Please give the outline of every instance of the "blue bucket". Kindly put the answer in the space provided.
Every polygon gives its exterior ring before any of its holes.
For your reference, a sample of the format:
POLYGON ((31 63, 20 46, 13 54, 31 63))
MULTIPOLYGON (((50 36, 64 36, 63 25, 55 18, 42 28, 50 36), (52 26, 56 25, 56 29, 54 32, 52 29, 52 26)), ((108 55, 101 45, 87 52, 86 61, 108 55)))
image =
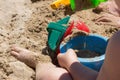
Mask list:
POLYGON ((61 44, 60 47, 60 51, 61 53, 65 53, 69 48, 80 50, 89 50, 93 52, 99 53, 101 55, 96 57, 90 58, 86 58, 78 57, 78 59, 80 62, 81 63, 86 66, 94 70, 99 71, 103 63, 105 58, 105 54, 106 48, 108 42, 108 38, 104 37, 100 35, 95 34, 91 34, 88 36, 78 36, 73 38, 65 44, 61 44))

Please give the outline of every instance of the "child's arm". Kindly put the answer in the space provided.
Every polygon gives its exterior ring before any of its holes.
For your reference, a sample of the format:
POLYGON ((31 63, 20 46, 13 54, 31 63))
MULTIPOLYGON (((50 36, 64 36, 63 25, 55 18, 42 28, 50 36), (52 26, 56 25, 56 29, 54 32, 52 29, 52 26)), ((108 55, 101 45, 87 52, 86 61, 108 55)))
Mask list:
POLYGON ((110 39, 108 43, 108 45, 106 51, 106 57, 103 65, 101 69, 97 78, 97 80, 120 80, 120 61, 119 63, 120 59, 120 31, 119 31, 115 33, 110 39))
POLYGON ((67 69, 73 78, 73 80, 96 80, 96 78, 98 74, 99 73, 95 71, 88 68, 84 66, 80 63, 79 62, 77 59, 77 57, 75 53, 71 48, 70 50, 69 50, 64 54, 59 54, 58 57, 59 64, 63 67, 67 69))
POLYGON ((78 62, 73 62, 69 67, 68 65, 67 69, 70 73, 72 76, 74 80, 96 80, 96 78, 98 74, 99 73, 95 71, 88 68, 84 66, 78 62))

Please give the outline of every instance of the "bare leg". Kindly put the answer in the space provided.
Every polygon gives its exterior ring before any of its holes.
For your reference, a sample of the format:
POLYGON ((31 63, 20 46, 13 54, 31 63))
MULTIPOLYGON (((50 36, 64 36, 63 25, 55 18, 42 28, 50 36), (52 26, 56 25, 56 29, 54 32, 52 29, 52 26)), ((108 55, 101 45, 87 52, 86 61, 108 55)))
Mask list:
POLYGON ((106 13, 96 19, 94 19, 95 23, 99 25, 104 24, 113 26, 120 27, 120 17, 118 17, 108 13, 106 13))
POLYGON ((96 22, 94 23, 101 24, 106 24, 115 26, 120 27, 120 0, 111 0, 113 1, 108 1, 104 3, 102 3, 94 10, 100 10, 104 12, 106 12, 106 13, 99 17, 94 20, 96 22))
POLYGON ((12 46, 11 49, 11 55, 13 56, 20 61, 25 63, 26 64, 30 67, 35 68, 37 63, 38 63, 37 59, 36 58, 38 55, 35 53, 22 48, 14 46, 12 46))
POLYGON ((36 67, 36 80, 72 80, 71 76, 70 75, 66 69, 57 67, 55 66, 51 63, 42 63, 44 64, 39 63, 36 67))
POLYGON ((120 31, 117 32, 117 33, 113 35, 113 36, 110 40, 107 47, 106 53, 106 57, 103 65, 101 70, 100 71, 99 75, 97 79, 98 80, 120 80, 120 70, 119 72, 120 65, 119 60, 120 62, 120 31))
MULTIPOLYGON (((47 61, 46 60, 43 64, 43 60, 41 61, 37 61, 39 60, 35 58, 38 58, 36 53, 31 52, 25 49, 23 49, 19 47, 13 46, 12 48, 12 52, 11 53, 14 57, 23 62, 29 66, 36 69, 36 80, 72 80, 71 76, 70 75, 67 70, 66 70, 63 68, 59 68, 54 65, 51 63, 47 61)), ((48 58, 47 56, 46 58, 48 58)))
POLYGON ((109 0, 108 1, 100 4, 96 9, 97 10, 98 10, 109 13, 116 16, 120 16, 120 10, 119 12, 120 8, 119 10, 120 6, 119 7, 120 4, 117 4, 116 1, 120 2, 119 0, 113 0, 109 1, 109 0))

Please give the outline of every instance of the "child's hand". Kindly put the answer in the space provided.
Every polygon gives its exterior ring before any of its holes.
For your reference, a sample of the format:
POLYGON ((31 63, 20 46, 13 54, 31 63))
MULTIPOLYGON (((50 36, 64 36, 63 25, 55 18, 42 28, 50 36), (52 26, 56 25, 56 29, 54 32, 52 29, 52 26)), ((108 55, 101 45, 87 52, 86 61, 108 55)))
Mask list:
POLYGON ((61 67, 68 68, 71 64, 75 62, 79 62, 77 59, 77 55, 75 53, 72 49, 69 49, 65 54, 61 54, 61 53, 57 56, 58 60, 59 63, 61 67))

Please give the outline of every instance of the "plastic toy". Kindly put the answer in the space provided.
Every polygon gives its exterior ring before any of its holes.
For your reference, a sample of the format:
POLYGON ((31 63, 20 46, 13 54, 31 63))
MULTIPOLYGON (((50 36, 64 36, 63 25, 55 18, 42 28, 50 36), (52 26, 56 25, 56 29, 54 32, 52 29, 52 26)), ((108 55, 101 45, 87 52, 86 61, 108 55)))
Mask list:
POLYGON ((54 1, 51 5, 51 6, 53 9, 57 9, 60 8, 61 5, 66 6, 70 5, 70 0, 56 0, 58 1, 54 1))
POLYGON ((74 20, 68 27, 68 21, 69 23, 70 16, 68 16, 56 22, 52 22, 48 24, 48 26, 47 30, 49 34, 48 35, 48 45, 50 49, 54 52, 59 53, 59 46, 62 41, 67 35, 71 34, 72 29, 75 27, 80 30, 87 32, 89 32, 89 30, 87 26, 83 23, 81 22, 80 24, 80 21, 76 23, 78 24, 75 26, 74 25, 74 20))
POLYGON ((92 4, 91 8, 92 7, 96 7, 101 3, 106 1, 108 0, 90 0, 92 4))
POLYGON ((60 47, 60 51, 61 53, 65 53, 69 48, 80 50, 88 50, 99 53, 100 54, 101 54, 100 56, 91 58, 86 58, 78 57, 78 59, 80 62, 81 63, 86 66, 97 71, 99 71, 103 63, 105 56, 106 47, 108 42, 108 38, 104 37, 100 35, 95 34, 91 34, 88 36, 79 36, 75 37, 69 41, 65 44, 61 44, 60 47))
MULTIPOLYGON (((60 8, 61 5, 65 6, 69 6, 70 5, 72 10, 74 11, 76 8, 75 0, 56 0, 58 1, 54 1, 51 5, 51 6, 53 9, 57 9, 60 8)), ((88 0, 92 3, 91 4, 90 8, 96 7, 97 6, 102 2, 108 1, 106 0, 88 0)), ((83 3, 78 3, 81 5, 83 3)))
POLYGON ((78 21, 76 25, 74 26, 78 29, 84 31, 88 33, 91 31, 89 29, 82 21, 78 21))
MULTIPOLYGON (((90 8, 96 7, 102 2, 108 1, 106 0, 88 0, 92 3, 91 4, 90 8)), ((70 0, 71 8, 73 11, 77 8, 76 7, 75 0, 70 0)), ((81 2, 80 4, 82 4, 81 2)))
POLYGON ((59 22, 52 22, 48 24, 47 32, 48 31, 49 32, 48 39, 48 45, 52 51, 56 51, 56 50, 60 43, 63 37, 64 33, 65 33, 68 26, 64 26, 67 25, 68 22, 70 18, 69 16, 65 18, 62 18, 64 19, 57 21, 59 22))
POLYGON ((76 8, 75 0, 70 0, 71 9, 74 11, 76 8))

